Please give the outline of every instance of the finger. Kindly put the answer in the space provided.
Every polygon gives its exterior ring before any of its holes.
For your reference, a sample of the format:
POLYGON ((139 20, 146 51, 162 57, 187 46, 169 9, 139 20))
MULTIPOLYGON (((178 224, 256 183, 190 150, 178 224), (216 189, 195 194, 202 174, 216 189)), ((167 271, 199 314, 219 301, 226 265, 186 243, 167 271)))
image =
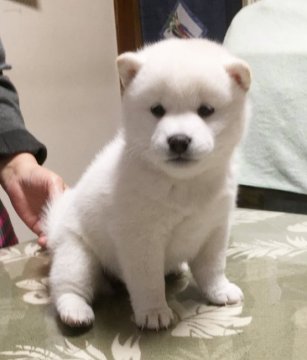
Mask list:
POLYGON ((47 240, 46 236, 43 235, 38 238, 38 243, 42 248, 46 248, 47 246, 47 240))

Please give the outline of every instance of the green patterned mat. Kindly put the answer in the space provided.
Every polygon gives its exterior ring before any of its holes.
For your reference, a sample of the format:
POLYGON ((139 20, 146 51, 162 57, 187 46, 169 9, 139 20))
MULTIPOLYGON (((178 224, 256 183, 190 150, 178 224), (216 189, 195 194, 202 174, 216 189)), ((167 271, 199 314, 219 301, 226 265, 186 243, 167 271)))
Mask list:
POLYGON ((129 360, 163 359, 168 360, 207 360, 258 360, 262 359, 277 360, 306 360, 307 354, 307 216, 248 210, 237 210, 235 215, 229 251, 227 272, 229 277, 241 287, 245 295, 244 305, 221 307, 210 306, 202 299, 198 290, 188 274, 167 280, 167 291, 169 304, 176 314, 177 322, 168 331, 152 332, 138 330, 131 320, 131 309, 126 291, 121 291, 114 296, 99 299, 95 306, 96 321, 93 327, 85 331, 68 329, 59 322, 48 297, 47 280, 49 261, 47 254, 41 251, 35 242, 28 242, 9 249, 0 250, 0 359, 50 359, 54 360, 71 359, 94 360, 102 359, 129 360))

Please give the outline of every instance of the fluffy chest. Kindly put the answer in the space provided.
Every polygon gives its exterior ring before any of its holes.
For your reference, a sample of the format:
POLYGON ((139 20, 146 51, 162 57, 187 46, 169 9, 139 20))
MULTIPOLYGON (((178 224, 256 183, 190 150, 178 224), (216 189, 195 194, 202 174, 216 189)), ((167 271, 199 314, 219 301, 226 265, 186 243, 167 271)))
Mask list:
POLYGON ((181 221, 177 223, 169 234, 168 242, 165 251, 165 255, 166 267, 172 268, 178 263, 184 261, 188 261, 195 257, 200 249, 210 238, 215 229, 220 226, 227 226, 228 217, 230 213, 228 205, 226 210, 225 203, 218 202, 214 203, 212 202, 204 206, 197 209, 181 219, 181 221))
POLYGON ((134 248, 145 246, 149 248, 157 246, 164 249, 166 262, 174 260, 182 261, 194 256, 219 221, 221 214, 226 214, 229 210, 234 196, 233 192, 227 185, 225 178, 213 181, 204 178, 192 179, 188 181, 171 181, 166 177, 159 177, 143 172, 136 177, 134 172, 128 182, 125 176, 125 182, 120 182, 113 199, 112 214, 109 218, 108 224, 114 239, 125 240, 134 248))
POLYGON ((185 214, 181 218, 174 226, 169 234, 168 242, 165 251, 166 268, 171 268, 179 262, 188 261, 196 256, 201 247, 211 238, 214 231, 219 227, 227 227, 230 215, 234 206, 236 192, 232 186, 228 187, 226 181, 223 186, 217 187, 216 184, 209 185, 204 182, 200 188, 196 186, 189 189, 177 189, 178 193, 174 190, 170 197, 174 204, 179 205, 186 210, 185 214))

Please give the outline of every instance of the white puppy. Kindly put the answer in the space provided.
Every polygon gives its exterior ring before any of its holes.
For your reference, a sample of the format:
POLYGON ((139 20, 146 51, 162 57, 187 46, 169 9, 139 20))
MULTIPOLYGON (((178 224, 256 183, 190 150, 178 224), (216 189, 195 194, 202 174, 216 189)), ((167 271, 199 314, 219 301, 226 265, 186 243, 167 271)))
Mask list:
POLYGON ((122 109, 123 127, 119 134, 96 158, 76 186, 54 200, 47 211, 45 227, 53 257, 50 278, 51 294, 62 321, 72 326, 90 325, 94 319, 94 313, 90 305, 96 290, 106 280, 101 269, 123 280, 129 292, 137 326, 153 329, 168 327, 172 319, 172 312, 166 301, 164 274, 177 270, 179 263, 187 261, 201 291, 209 301, 215 304, 235 303, 243 298, 241 290, 224 276, 225 255, 229 234, 229 219, 235 203, 237 186, 233 166, 234 151, 242 136, 246 120, 247 106, 246 93, 250 85, 250 72, 247 64, 231 55, 219 45, 204 39, 184 40, 174 39, 160 42, 135 53, 124 53, 116 59, 124 92, 122 109))

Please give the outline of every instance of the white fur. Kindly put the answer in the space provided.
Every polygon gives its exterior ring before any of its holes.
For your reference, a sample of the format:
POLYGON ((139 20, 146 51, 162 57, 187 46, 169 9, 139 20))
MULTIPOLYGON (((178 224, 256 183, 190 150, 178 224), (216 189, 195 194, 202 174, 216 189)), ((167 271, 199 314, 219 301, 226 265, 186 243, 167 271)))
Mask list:
POLYGON ((166 40, 150 46, 136 53, 123 54, 118 59, 119 71, 124 88, 123 103, 123 127, 117 136, 96 158, 75 187, 67 191, 50 205, 46 215, 45 227, 53 257, 50 279, 52 297, 62 320, 71 326, 88 325, 95 319, 90 305, 99 284, 108 287, 107 281, 103 276, 101 268, 123 280, 129 292, 137 326, 157 329, 169 326, 173 315, 166 302, 164 276, 168 272, 175 271, 180 263, 187 261, 202 293, 214 304, 236 303, 244 296, 239 288, 228 281, 224 274, 225 256, 229 233, 229 219, 234 206, 237 186, 233 168, 234 151, 243 134, 247 108, 246 94, 250 81, 249 69, 245 63, 236 59, 220 46, 206 40, 166 40), (171 135, 184 134, 192 139, 187 156, 191 161, 172 163, 167 140, 171 135), (209 118, 203 119, 196 113, 201 104, 213 106, 216 110, 209 118), (149 108, 157 104, 163 104, 167 112, 160 120, 153 116, 149 108))

